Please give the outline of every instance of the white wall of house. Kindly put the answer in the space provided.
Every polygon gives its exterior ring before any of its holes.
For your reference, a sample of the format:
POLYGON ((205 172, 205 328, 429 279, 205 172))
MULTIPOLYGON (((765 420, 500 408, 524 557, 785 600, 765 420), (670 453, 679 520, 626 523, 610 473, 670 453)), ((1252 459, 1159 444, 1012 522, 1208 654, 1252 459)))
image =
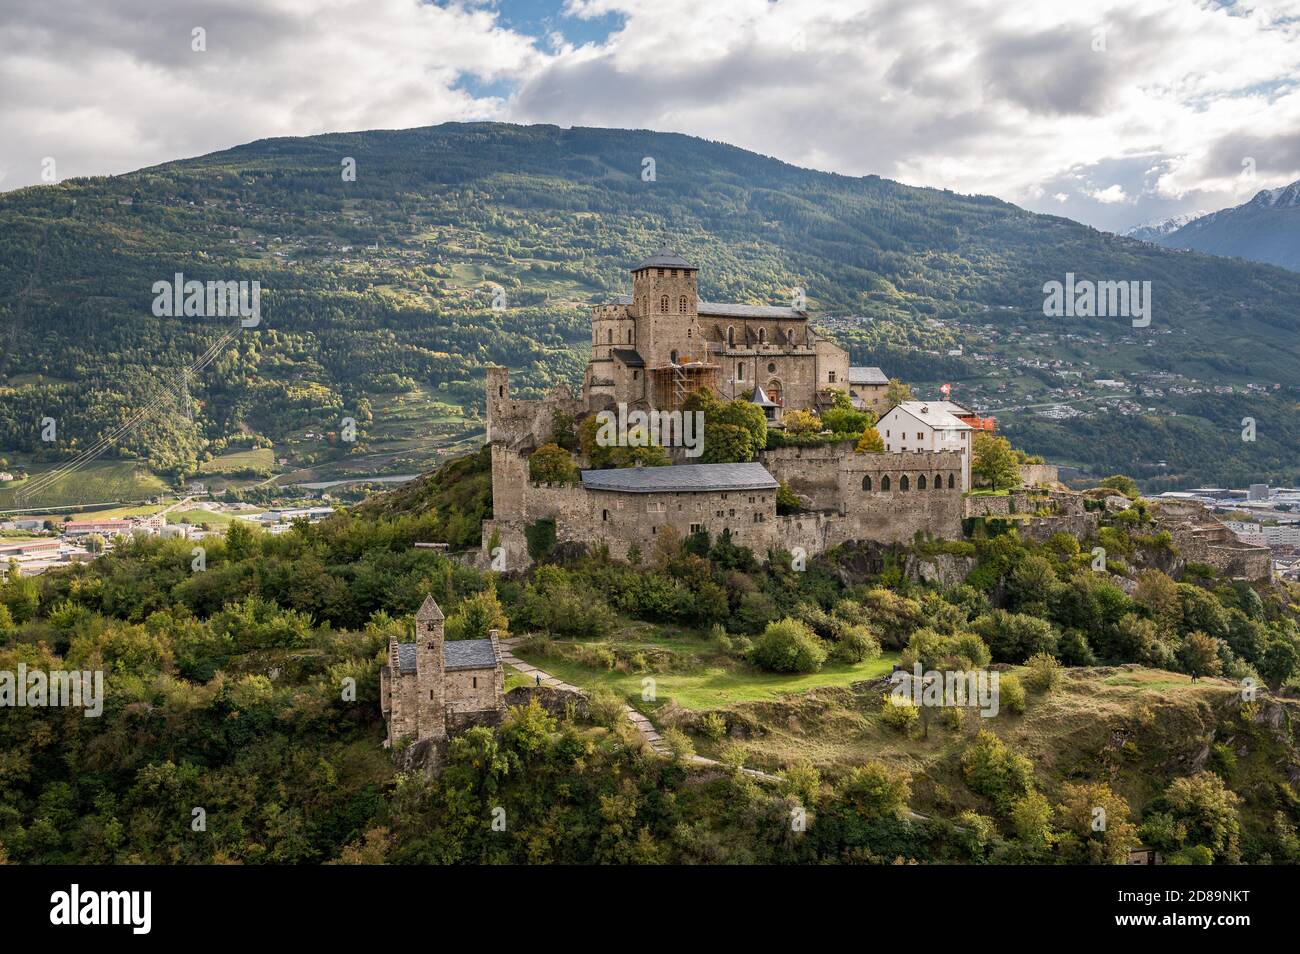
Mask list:
POLYGON ((962 452, 962 492, 968 491, 971 487, 970 466, 972 453, 973 429, 946 412, 938 410, 921 410, 928 407, 925 402, 907 402, 894 407, 881 418, 876 426, 885 446, 886 452, 903 454, 939 451, 958 451, 962 452))

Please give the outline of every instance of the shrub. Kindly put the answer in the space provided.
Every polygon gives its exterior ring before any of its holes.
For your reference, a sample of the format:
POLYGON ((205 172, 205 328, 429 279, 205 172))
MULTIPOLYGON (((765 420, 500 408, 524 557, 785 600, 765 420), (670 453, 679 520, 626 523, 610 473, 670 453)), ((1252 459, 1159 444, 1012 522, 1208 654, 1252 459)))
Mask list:
POLYGON ((1038 692, 1050 692, 1058 689, 1063 680, 1064 668, 1056 658, 1046 653, 1039 653, 1030 657, 1028 661, 1028 671, 1025 676, 1025 683, 1032 690, 1038 692))
POLYGON ((1011 673, 1001 673, 999 680, 999 710, 1004 709, 1016 714, 1021 714, 1025 711, 1026 697, 1025 690, 1018 677, 1011 673))
POLYGON ((843 803, 866 820, 876 820, 895 817, 905 810, 910 793, 910 776, 903 770, 894 768, 879 762, 873 761, 850 772, 841 783, 839 793, 843 803))
POLYGON ((864 626, 850 625, 842 628, 832 650, 832 656, 838 661, 849 663, 856 663, 879 657, 882 651, 879 642, 873 634, 864 626))
POLYGON ((694 746, 688 737, 679 728, 671 727, 663 732, 662 739, 669 749, 672 758, 676 761, 684 761, 692 758, 695 754, 694 746))
POLYGON ((776 672, 810 673, 818 671, 828 656, 827 648, 806 624, 788 617, 769 624, 756 642, 750 654, 751 661, 761 669, 776 672))
POLYGON ((597 724, 613 729, 625 721, 625 713, 624 702, 618 694, 611 690, 603 688, 597 688, 591 693, 589 710, 592 720, 597 724))
POLYGON ((578 478, 578 471, 569 452, 556 444, 543 444, 530 455, 528 460, 530 481, 542 483, 574 483, 578 478))
POLYGON ((974 741, 962 755, 961 762, 964 777, 971 790, 991 800, 1002 810, 1009 810, 1014 800, 1033 790, 1033 766, 1029 759, 1018 753, 1010 751, 998 736, 987 730, 982 730, 974 741))
POLYGON ((713 741, 719 741, 725 737, 727 729, 726 719, 717 712, 709 712, 702 716, 696 723, 696 731, 704 737, 713 741))
POLYGON ((919 720, 919 708, 909 700, 895 697, 891 694, 884 697, 881 710, 882 722, 888 727, 902 734, 906 735, 919 720))

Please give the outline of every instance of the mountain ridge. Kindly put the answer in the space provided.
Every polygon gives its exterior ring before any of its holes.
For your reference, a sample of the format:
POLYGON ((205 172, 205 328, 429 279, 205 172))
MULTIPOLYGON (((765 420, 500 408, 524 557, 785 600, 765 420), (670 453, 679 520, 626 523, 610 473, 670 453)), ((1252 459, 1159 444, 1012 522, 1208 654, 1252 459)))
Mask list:
MULTIPOLYGON (((879 364, 924 388, 953 381, 965 399, 990 408, 1053 399, 1060 380, 1052 362, 1090 376, 1175 374, 1197 382, 1300 382, 1296 336, 1300 277, 1276 268, 1161 249, 987 197, 810 170, 728 145, 669 132, 468 124, 267 139, 118 176, 0 194, 0 341, 13 341, 0 365, 0 450, 33 465, 62 459, 114 429, 217 337, 219 323, 205 318, 163 319, 149 313, 151 283, 181 271, 197 280, 260 280, 264 325, 241 336, 188 386, 188 402, 139 426, 115 453, 177 477, 234 448, 271 445, 289 463, 359 456, 383 445, 401 395, 419 394, 476 419, 484 367, 496 362, 515 368, 521 396, 579 380, 590 340, 586 304, 625 291, 629 265, 666 241, 701 264, 701 295, 716 300, 772 304, 803 288, 820 323, 849 349, 854 364, 879 364), (1121 319, 1046 319, 1042 285, 1071 273, 1098 281, 1152 281, 1158 292, 1152 329, 1141 333, 1121 319), (333 433, 344 416, 359 421, 359 445, 317 447, 304 434, 333 433), (47 415, 62 420, 67 444, 42 445, 32 424, 47 415), (1245 353, 1226 351, 1215 338, 1229 329, 1245 353), (494 311, 492 288, 503 288, 510 304, 494 311), (346 159, 355 160, 355 182, 340 175, 346 159)), ((1171 483, 1283 475, 1295 469, 1288 392, 1279 397, 1250 395, 1256 415, 1271 422, 1255 446, 1240 446, 1237 408, 1203 395, 1198 408, 1177 400, 1183 420, 1148 415, 1124 421, 1132 435, 1096 420, 1102 436, 1079 448, 1080 424, 1009 413, 1006 430, 1031 451, 1075 459, 1100 471, 1122 469, 1171 483), (1214 476, 1190 471, 1189 440, 1208 455, 1214 476)))

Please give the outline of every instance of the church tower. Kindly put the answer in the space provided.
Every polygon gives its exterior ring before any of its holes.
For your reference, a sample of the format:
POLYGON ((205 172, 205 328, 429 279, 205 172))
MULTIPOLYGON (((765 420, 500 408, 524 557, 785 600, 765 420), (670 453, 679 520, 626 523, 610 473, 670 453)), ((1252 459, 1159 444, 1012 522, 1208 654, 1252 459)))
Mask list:
POLYGON ((433 598, 428 596, 416 614, 415 644, 416 648, 416 685, 417 691, 415 736, 417 741, 429 739, 441 740, 446 738, 445 681, 444 676, 444 615, 433 598))
POLYGON ((648 368, 661 368, 673 364, 688 362, 694 353, 697 361, 705 351, 704 342, 699 338, 698 319, 698 269, 666 246, 633 268, 633 300, 631 309, 637 324, 635 336, 638 349, 648 368))

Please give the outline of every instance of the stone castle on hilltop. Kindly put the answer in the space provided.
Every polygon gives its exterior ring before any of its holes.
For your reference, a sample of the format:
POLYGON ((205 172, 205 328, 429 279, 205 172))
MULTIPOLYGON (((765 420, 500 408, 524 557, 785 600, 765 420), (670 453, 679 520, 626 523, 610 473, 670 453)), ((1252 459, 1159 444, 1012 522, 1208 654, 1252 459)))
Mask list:
POLYGON ((760 453, 756 461, 743 464, 678 464, 674 466, 583 471, 578 485, 540 485, 530 480, 528 456, 551 439, 556 411, 578 420, 622 404, 629 410, 677 411, 692 393, 707 386, 724 400, 748 400, 762 408, 770 426, 780 429, 785 410, 825 410, 842 391, 859 407, 879 409, 889 380, 877 368, 850 368, 846 351, 814 330, 806 311, 793 307, 711 303, 698 298, 698 269, 667 248, 632 268, 632 294, 592 307, 592 353, 580 395, 561 385, 540 401, 513 399, 507 368, 490 368, 486 385, 488 436, 491 448, 494 517, 482 528, 485 555, 501 547, 509 570, 528 564, 526 528, 540 521, 554 521, 556 541, 608 546, 612 556, 624 557, 634 545, 646 553, 667 526, 683 537, 702 530, 715 539, 724 534, 761 555, 776 547, 814 554, 846 540, 903 541, 922 531, 949 538, 960 535, 964 491, 969 489, 972 426, 950 412, 970 413, 947 402, 907 402, 891 410, 900 423, 880 430, 890 445, 886 453, 854 453, 851 446, 786 447, 760 453), (778 516, 775 491, 783 481, 806 503, 801 513, 778 516))

